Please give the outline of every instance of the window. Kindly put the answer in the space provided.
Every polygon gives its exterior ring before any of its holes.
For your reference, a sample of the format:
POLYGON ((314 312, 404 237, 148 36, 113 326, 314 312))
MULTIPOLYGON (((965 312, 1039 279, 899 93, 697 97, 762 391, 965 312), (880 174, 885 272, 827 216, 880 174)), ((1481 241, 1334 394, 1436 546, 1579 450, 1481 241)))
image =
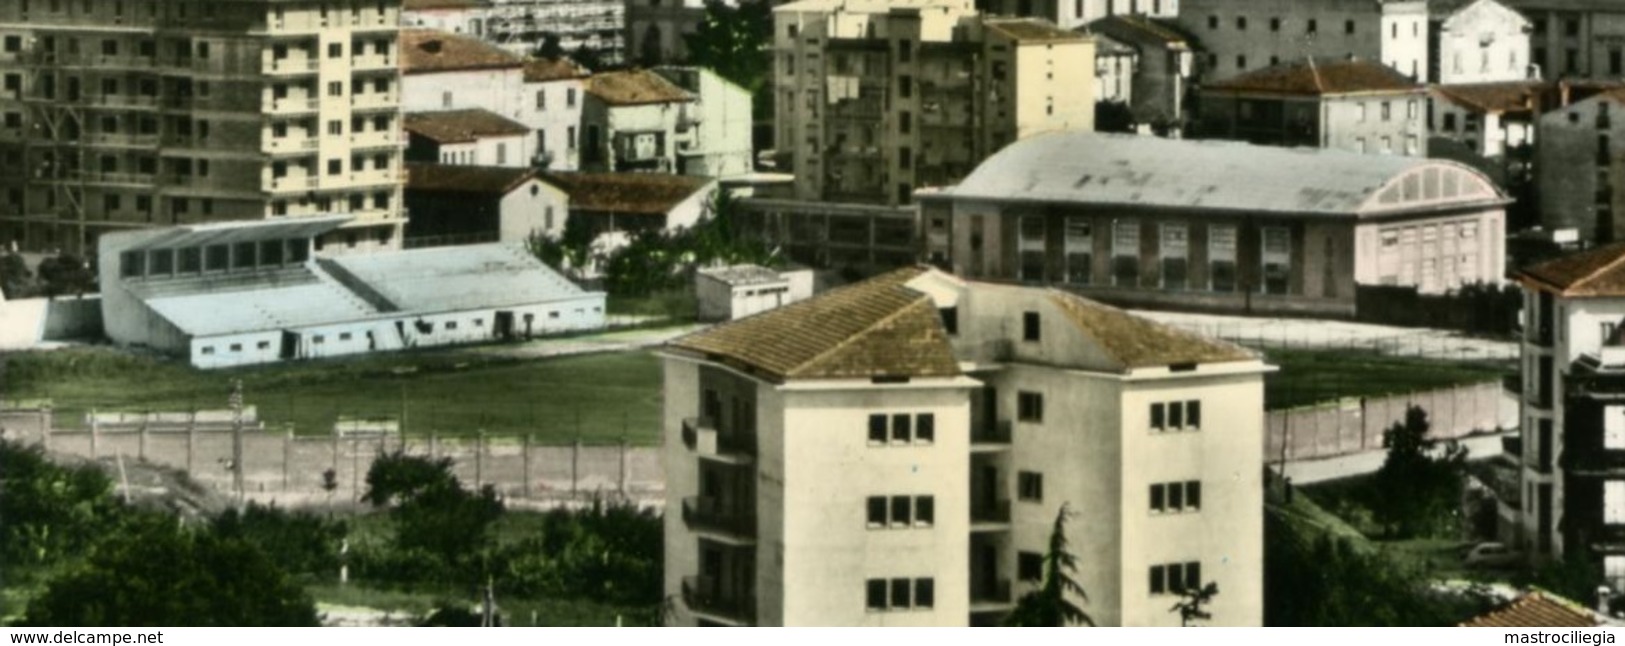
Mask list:
POLYGON ((1041 333, 1039 312, 1023 312, 1023 341, 1039 341, 1041 337, 1041 333))
POLYGON ((912 430, 911 419, 909 415, 905 414, 894 414, 891 418, 891 440, 894 442, 907 442, 911 439, 912 430))
POLYGON ((1236 29, 1240 31, 1245 31, 1247 28, 1247 18, 1244 16, 1237 16, 1235 23, 1236 23, 1236 29))
POLYGON ((335 97, 342 97, 344 94, 344 83, 337 81, 328 83, 328 96, 335 97))
POLYGON ((243 348, 242 344, 238 343, 230 344, 229 349, 232 352, 241 352, 243 348))
POLYGON ((1155 513, 1183 512, 1200 510, 1201 502, 1201 484, 1198 480, 1184 482, 1162 483, 1150 485, 1150 510, 1155 513))
POLYGON ((1201 421, 1201 402, 1197 400, 1163 402, 1150 404, 1150 424, 1152 429, 1158 431, 1191 430, 1199 430, 1201 421))
POLYGON ((924 413, 916 416, 915 421, 915 440, 919 442, 926 443, 934 442, 934 415, 929 413, 924 413))
MULTIPOLYGON (((866 607, 870 610, 884 610, 888 608, 887 597, 887 582, 883 579, 871 579, 866 582, 866 607)), ((790 28, 794 30, 794 24, 790 28)))
POLYGON ((1220 21, 1218 16, 1214 15, 1210 15, 1208 18, 1208 28, 1211 30, 1218 30, 1220 21))
POLYGON ((1271 32, 1279 32, 1281 27, 1281 19, 1278 17, 1272 17, 1269 24, 1271 32))
POLYGON ((320 334, 312 336, 312 344, 321 344, 325 343, 325 336, 320 334))
POLYGON ((1381 103, 1380 108, 1380 113, 1382 121, 1389 121, 1391 118, 1391 103, 1386 101, 1381 103))
POLYGON ((338 175, 343 173, 343 164, 341 159, 332 159, 327 162, 327 175, 338 175))
POLYGON ((939 312, 945 332, 949 335, 955 335, 958 333, 957 324, 958 320, 957 313, 957 307, 948 307, 946 308, 941 308, 939 312))
POLYGON ((928 444, 934 441, 934 414, 929 413, 911 414, 873 414, 869 415, 868 434, 869 444, 884 444, 888 442, 901 443, 914 443, 928 444))
POLYGON ((1043 397, 1041 393, 1021 391, 1018 394, 1018 420, 1025 422, 1043 422, 1043 397))
POLYGON ((343 47, 342 43, 335 42, 328 45, 328 58, 340 58, 343 54, 343 47))
POLYGON ((1306 26, 1306 32, 1312 34, 1318 33, 1318 23, 1316 19, 1308 19, 1306 26))
POLYGON ((1021 471, 1018 475, 1018 498, 1023 501, 1041 502, 1043 498, 1043 477, 1040 473, 1021 471))
POLYGON ((1041 581, 1043 577, 1044 556, 1039 553, 1022 551, 1018 553, 1018 565, 1017 569, 1019 581, 1041 581))
MULTIPOLYGON (((1288 290, 1291 265, 1291 242, 1289 229, 1282 227, 1262 227, 1263 241, 1262 265, 1263 273, 1263 292, 1269 294, 1286 294, 1288 290)), ((1384 137, 1384 151, 1390 149, 1391 143, 1388 137, 1384 137)))
POLYGON ((1345 20, 1345 34, 1355 34, 1355 21, 1351 20, 1345 20))
POLYGON ((203 346, 200 351, 202 355, 214 355, 214 346, 203 346))
POLYGON ((256 349, 261 350, 268 350, 270 347, 270 341, 259 341, 256 345, 256 349))
POLYGON ((934 578, 920 578, 914 580, 915 597, 914 600, 916 608, 930 608, 934 607, 934 578))

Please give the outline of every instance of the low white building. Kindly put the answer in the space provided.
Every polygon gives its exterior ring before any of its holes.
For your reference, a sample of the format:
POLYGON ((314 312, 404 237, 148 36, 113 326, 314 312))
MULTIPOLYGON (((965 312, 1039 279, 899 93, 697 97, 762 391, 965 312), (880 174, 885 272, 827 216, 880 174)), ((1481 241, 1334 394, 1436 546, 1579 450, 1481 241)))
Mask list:
POLYGON ((733 265, 702 269, 697 272, 695 282, 699 319, 705 321, 727 321, 741 318, 809 298, 813 290, 813 272, 809 269, 781 272, 757 265, 733 265))
POLYGON ((521 247, 498 244, 447 247, 314 258, 311 240, 345 223, 346 217, 288 220, 221 223, 123 232, 100 237, 100 282, 103 290, 102 311, 107 336, 120 345, 144 347, 184 357, 197 368, 215 368, 454 344, 504 340, 603 327, 604 293, 586 292, 542 264, 521 247))
POLYGON ((528 127, 523 124, 483 109, 465 109, 449 111, 406 113, 405 128, 409 136, 406 158, 409 162, 433 163, 452 165, 514 167, 523 168, 531 165, 534 140, 528 127))

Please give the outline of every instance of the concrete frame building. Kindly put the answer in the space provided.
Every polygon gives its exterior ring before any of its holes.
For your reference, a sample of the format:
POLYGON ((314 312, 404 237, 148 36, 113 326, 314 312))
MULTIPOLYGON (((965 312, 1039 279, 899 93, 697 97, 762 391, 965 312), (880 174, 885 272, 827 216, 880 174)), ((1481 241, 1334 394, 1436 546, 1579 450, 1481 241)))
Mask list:
POLYGON ((1625 240, 1625 90, 1615 89, 1541 115, 1538 122, 1534 165, 1540 205, 1541 224, 1548 230, 1575 229, 1582 241, 1600 243, 1625 240))
POLYGON ((1537 562, 1576 558, 1598 568, 1613 591, 1625 590, 1625 471, 1620 468, 1625 447, 1625 343, 1625 245, 1613 244, 1565 256, 1523 269, 1514 276, 1524 289, 1522 359, 1521 434, 1515 453, 1521 466, 1520 538, 1527 553, 1537 562))
POLYGON ((485 21, 489 18, 493 5, 491 0, 402 0, 402 27, 428 29, 480 37, 484 35, 485 21))
POLYGON ((1285 62, 1201 87, 1198 104, 1198 137, 1231 139, 1266 145, 1319 147, 1349 151, 1422 157, 1427 155, 1426 113, 1428 108, 1427 88, 1381 63, 1358 60, 1312 60, 1285 62))
POLYGON ((1625 5, 1611 0, 1503 0, 1527 17, 1531 24, 1531 59, 1545 78, 1586 78, 1598 80, 1625 76, 1625 5))
POLYGON ((313 239, 344 224, 344 217, 205 224, 107 234, 100 239, 102 311, 107 336, 120 345, 144 347, 184 357, 195 367, 212 368, 517 338, 603 327, 605 294, 585 292, 535 259, 523 247, 498 244, 448 247, 315 257, 313 239))
POLYGON ((1183 0, 1177 20, 1182 29, 1197 40, 1207 59, 1199 60, 1198 81, 1208 84, 1263 67, 1311 57, 1319 59, 1360 59, 1382 62, 1414 80, 1425 80, 1430 68, 1428 10, 1426 0, 1220 0, 1183 0))
POLYGON ((163 225, 348 213, 352 218, 327 238, 358 248, 398 248, 404 217, 401 208, 400 72, 398 66, 399 0, 336 7, 312 0, 262 0, 190 3, 89 0, 78 2, 0 2, 0 239, 28 250, 62 249, 92 256, 100 234, 163 225))
POLYGON ((1094 129, 1094 42, 1040 20, 979 16, 966 0, 910 0, 902 2, 803 0, 774 8, 774 74, 776 142, 780 171, 796 173, 795 199, 897 206, 910 203, 915 188, 953 183, 994 150, 1029 135, 1055 130, 1094 129))
POLYGON ((493 0, 483 37, 517 55, 528 56, 535 54, 551 35, 557 37, 562 50, 568 55, 584 48, 596 52, 605 65, 617 65, 627 60, 624 37, 626 25, 627 5, 621 0, 493 0))
POLYGON ((908 268, 675 340, 665 348, 664 468, 667 478, 665 592, 682 600, 676 623, 685 625, 834 626, 956 626, 996 624, 1039 577, 1051 527, 1063 506, 1077 513, 1066 525, 1073 549, 1089 555, 1076 575, 1090 598, 1074 600, 1102 626, 1179 626, 1173 594, 1212 581, 1224 591, 1211 606, 1213 625, 1259 626, 1263 618, 1263 375, 1272 369, 1247 350, 1177 331, 1061 291, 962 281, 934 269, 908 268))
POLYGON ((1472 283, 1499 283, 1503 276, 1506 196, 1480 172, 1455 162, 1307 148, 1289 149, 1229 142, 1178 140, 1097 133, 1058 133, 1018 142, 988 160, 960 185, 919 195, 927 258, 968 278, 1056 285, 1114 304, 1175 309, 1354 316, 1361 285, 1414 286, 1421 293, 1444 293, 1472 283))
POLYGON ((1439 84, 1475 84, 1519 81, 1541 77, 1531 61, 1530 48, 1531 22, 1519 12, 1496 0, 1436 0, 1430 7, 1430 56, 1431 66, 1428 81, 1439 84))

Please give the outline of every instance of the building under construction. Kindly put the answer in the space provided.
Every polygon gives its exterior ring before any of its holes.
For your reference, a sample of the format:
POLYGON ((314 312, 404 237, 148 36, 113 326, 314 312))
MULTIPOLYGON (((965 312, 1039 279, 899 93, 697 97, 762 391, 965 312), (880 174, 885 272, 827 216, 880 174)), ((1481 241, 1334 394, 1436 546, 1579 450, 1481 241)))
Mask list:
POLYGON ((619 0, 493 0, 484 29, 484 37, 518 54, 529 55, 536 51, 549 36, 556 36, 562 49, 567 53, 573 53, 580 49, 590 50, 598 55, 600 64, 619 65, 625 58, 623 35, 626 24, 626 4, 619 0))
POLYGON ((28 250, 59 250, 92 256, 98 236, 109 231, 216 221, 345 214, 350 219, 315 242, 328 251, 399 246, 404 214, 401 204, 400 74, 397 55, 401 0, 74 0, 5 0, 0 7, 0 243, 28 250))

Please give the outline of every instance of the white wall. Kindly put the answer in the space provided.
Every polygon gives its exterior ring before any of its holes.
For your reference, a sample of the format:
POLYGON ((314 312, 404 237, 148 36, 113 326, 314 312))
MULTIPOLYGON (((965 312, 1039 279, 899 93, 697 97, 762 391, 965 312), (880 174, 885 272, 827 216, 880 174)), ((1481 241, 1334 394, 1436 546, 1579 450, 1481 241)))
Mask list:
POLYGON ((1446 84, 1516 81, 1527 78, 1530 63, 1530 38, 1527 31, 1532 25, 1520 13, 1494 0, 1480 0, 1458 11, 1443 21, 1439 38, 1439 77, 1436 82, 1446 84))
POLYGON ((569 210, 569 199, 567 194, 551 185, 533 178, 504 196, 500 204, 500 240, 505 241, 525 241, 533 234, 556 236, 562 235, 569 210))
POLYGON ((511 119, 519 120, 521 115, 522 85, 522 67, 516 66, 511 68, 406 74, 402 76, 402 109, 406 112, 430 112, 461 109, 482 108, 511 119))
POLYGON ((573 171, 579 169, 579 147, 582 107, 585 98, 582 79, 567 79, 542 83, 523 83, 520 114, 515 118, 533 131, 533 148, 537 154, 550 155, 551 163, 546 167, 552 171, 573 171))

